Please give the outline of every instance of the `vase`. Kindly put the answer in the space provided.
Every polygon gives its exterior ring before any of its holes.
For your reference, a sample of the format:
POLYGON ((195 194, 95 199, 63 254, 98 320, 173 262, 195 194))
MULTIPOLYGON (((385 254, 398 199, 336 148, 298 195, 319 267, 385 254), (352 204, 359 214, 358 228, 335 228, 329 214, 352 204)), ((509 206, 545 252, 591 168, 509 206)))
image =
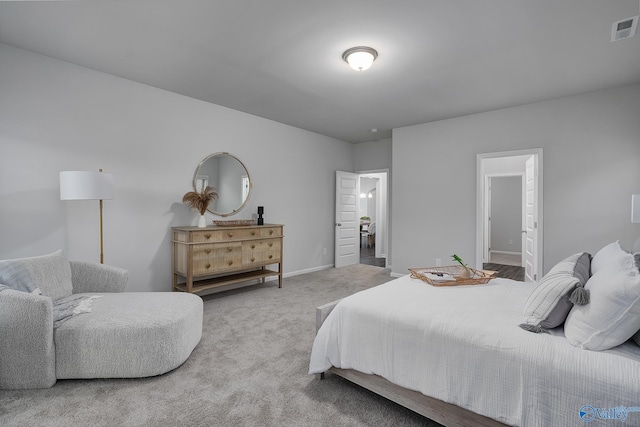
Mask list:
POLYGON ((467 279, 471 278, 471 273, 468 267, 462 266, 460 272, 459 277, 462 279, 467 279))
POLYGON ((206 226, 206 219, 205 215, 200 215, 197 226, 199 228, 205 228, 206 226))

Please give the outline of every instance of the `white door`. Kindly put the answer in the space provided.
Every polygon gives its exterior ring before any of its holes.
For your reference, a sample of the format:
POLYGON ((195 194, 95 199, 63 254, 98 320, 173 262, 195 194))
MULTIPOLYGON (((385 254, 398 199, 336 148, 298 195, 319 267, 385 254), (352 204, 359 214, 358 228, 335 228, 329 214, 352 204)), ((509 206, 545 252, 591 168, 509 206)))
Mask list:
POLYGON ((336 268, 348 265, 358 264, 360 259, 360 233, 358 213, 359 187, 359 175, 352 173, 340 171, 336 171, 336 202, 335 225, 335 259, 334 263, 336 268))
POLYGON ((538 169, 537 160, 537 156, 533 155, 526 161, 525 174, 525 228, 523 231, 525 238, 524 264, 525 268, 525 282, 533 281, 537 280, 537 261, 538 229, 537 206, 538 201, 537 182, 538 169))

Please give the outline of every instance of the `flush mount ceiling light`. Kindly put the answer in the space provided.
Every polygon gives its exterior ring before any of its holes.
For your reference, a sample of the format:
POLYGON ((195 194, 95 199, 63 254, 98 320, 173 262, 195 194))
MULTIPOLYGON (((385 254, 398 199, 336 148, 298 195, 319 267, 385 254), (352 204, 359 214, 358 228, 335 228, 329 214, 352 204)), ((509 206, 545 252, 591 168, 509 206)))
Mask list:
POLYGON ((348 49, 344 52, 342 56, 343 60, 348 63, 351 68, 357 71, 361 71, 366 70, 371 67, 378 54, 376 50, 370 47, 363 46, 359 46, 348 49))

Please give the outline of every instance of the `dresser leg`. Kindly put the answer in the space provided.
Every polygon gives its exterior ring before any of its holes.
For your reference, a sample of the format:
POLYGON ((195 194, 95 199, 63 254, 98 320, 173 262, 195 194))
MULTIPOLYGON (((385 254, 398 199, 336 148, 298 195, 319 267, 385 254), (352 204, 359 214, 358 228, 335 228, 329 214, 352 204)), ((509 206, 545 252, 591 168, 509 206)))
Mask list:
POLYGON ((186 288, 188 293, 193 293, 193 275, 189 273, 186 279, 186 288))

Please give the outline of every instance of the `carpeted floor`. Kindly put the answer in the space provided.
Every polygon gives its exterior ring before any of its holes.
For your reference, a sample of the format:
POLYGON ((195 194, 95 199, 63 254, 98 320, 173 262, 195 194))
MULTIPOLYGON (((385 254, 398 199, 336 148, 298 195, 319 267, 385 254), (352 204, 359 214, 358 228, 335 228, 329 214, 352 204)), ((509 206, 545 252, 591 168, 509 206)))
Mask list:
POLYGON ((356 265, 286 278, 281 290, 272 282, 204 297, 204 337, 184 365, 162 376, 142 379, 84 380, 61 380, 50 390, 0 391, 0 425, 8 427, 19 426, 159 426, 435 426, 439 425, 334 375, 322 381, 307 373, 309 356, 315 332, 315 307, 390 280, 389 269, 364 265, 356 265))

